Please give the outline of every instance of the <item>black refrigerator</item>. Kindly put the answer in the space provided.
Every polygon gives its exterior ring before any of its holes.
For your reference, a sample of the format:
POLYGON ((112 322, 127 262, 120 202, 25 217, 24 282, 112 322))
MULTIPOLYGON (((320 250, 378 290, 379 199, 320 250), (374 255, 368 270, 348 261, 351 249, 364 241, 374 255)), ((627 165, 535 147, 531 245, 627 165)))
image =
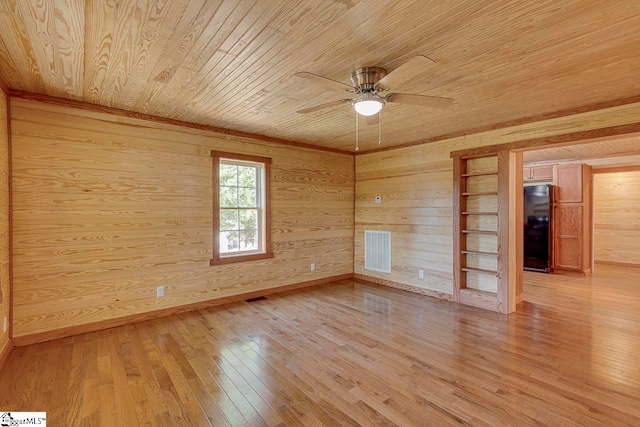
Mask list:
POLYGON ((526 270, 550 273, 552 269, 551 261, 553 240, 552 239, 553 217, 553 197, 554 189, 553 185, 533 185, 524 187, 524 269, 526 270))

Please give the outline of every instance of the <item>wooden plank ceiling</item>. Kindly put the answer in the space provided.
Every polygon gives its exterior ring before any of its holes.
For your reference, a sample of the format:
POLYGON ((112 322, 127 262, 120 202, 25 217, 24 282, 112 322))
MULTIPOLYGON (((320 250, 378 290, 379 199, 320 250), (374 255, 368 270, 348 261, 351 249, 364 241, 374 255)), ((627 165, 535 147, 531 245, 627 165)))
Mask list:
POLYGON ((536 164, 566 162, 582 162, 596 166, 607 166, 615 164, 640 165, 640 136, 634 136, 625 138, 587 142, 529 151, 523 153, 524 162, 527 164, 535 163, 536 164))
MULTIPOLYGON (((354 150, 355 116, 348 104, 307 115, 297 114, 296 110, 345 97, 345 93, 333 92, 292 75, 305 70, 348 83, 351 70, 361 66, 378 66, 392 70, 419 53, 431 57, 438 64, 402 85, 397 91, 455 98, 455 103, 445 110, 394 104, 383 109, 383 145, 393 146, 498 123, 623 98, 639 94, 640 56, 640 1, 634 0, 559 1, 423 0, 390 2, 385 0, 171 0, 0 0, 0 74, 12 89, 54 96, 338 149, 354 150)), ((377 126, 363 126, 361 130, 361 151, 377 148, 377 126)))

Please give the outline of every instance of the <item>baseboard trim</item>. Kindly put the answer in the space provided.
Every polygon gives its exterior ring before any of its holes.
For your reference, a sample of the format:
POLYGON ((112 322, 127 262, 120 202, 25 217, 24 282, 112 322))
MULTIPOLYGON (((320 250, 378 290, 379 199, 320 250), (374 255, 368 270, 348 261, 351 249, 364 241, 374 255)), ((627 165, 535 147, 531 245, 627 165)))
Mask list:
POLYGON ((431 297, 432 297, 449 301, 453 301, 453 295, 447 293, 430 290, 410 285, 400 283, 393 281, 355 273, 353 275, 353 279, 373 283, 398 289, 431 297))
POLYGON ((1 372, 10 354, 14 344, 12 340, 10 339, 9 339, 2 350, 0 352, 0 372, 1 372))
POLYGON ((636 268, 640 268, 640 264, 633 263, 629 263, 613 261, 600 260, 596 260, 595 263, 597 265, 605 265, 623 267, 636 268))
POLYGON ((353 273, 339 275, 271 288, 225 297, 168 308, 101 321, 22 336, 14 336, 12 345, 23 346, 96 331, 107 329, 124 325, 168 316, 179 313, 191 311, 242 301, 253 298, 325 284, 332 282, 353 278, 353 273))

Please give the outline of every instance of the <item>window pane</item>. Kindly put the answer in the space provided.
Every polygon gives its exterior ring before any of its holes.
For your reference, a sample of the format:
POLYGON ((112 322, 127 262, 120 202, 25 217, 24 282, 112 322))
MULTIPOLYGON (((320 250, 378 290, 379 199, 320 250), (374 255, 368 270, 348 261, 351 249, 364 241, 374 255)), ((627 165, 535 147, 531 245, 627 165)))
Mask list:
POLYGON ((238 207, 257 207, 256 192, 255 188, 238 188, 238 207))
POLYGON ((254 230, 242 230, 239 232, 239 236, 240 250, 244 251, 247 250, 258 250, 258 245, 257 230, 253 229, 254 230))
POLYGON ((239 230, 238 223, 238 210, 228 209, 224 209, 220 211, 220 231, 229 230, 239 230))
POLYGON ((226 231, 224 232, 220 232, 219 237, 220 235, 220 253, 237 252, 239 249, 239 231, 226 231))
POLYGON ((220 207, 238 207, 237 187, 224 187, 220 186, 220 207))
POLYGON ((231 165, 220 163, 220 185, 225 186, 237 186, 237 181, 238 167, 235 165, 231 165))
POLYGON ((240 210, 239 215, 239 220, 240 224, 239 229, 257 229, 258 213, 257 209, 251 209, 249 210, 240 210))
POLYGON ((252 166, 238 166, 238 185, 245 187, 256 187, 256 180, 257 168, 252 166))

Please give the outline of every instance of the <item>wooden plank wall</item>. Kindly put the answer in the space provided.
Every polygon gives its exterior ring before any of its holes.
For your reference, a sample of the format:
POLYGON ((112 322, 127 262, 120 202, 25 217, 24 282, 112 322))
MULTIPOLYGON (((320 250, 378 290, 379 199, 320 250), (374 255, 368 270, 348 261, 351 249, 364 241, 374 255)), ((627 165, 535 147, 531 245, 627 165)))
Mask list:
POLYGON ((640 115, 640 103, 626 105, 484 132, 421 145, 363 154, 356 156, 356 195, 354 272, 356 277, 369 278, 381 283, 390 282, 401 287, 406 285, 447 298, 453 291, 453 193, 453 163, 449 152, 459 150, 580 132, 582 138, 600 137, 599 128, 635 123, 640 115), (366 229, 392 231, 392 274, 380 273, 364 269, 363 234, 366 229), (374 196, 381 196, 382 204, 374 204, 374 196), (418 269, 424 269, 424 279, 419 279, 418 269))
POLYGON ((14 230, 14 337, 20 337, 227 296, 352 273, 354 156, 264 142, 18 98, 12 98, 14 230), (210 267, 212 252, 212 164, 211 149, 272 157, 272 236, 275 259, 210 267), (166 285, 166 297, 155 299, 156 286, 166 285), (315 262, 318 270, 310 273, 311 262, 315 262))
POLYGON ((2 358, 3 350, 9 341, 10 337, 8 328, 6 332, 3 332, 3 323, 5 316, 9 326, 10 314, 10 276, 9 233, 10 224, 9 219, 9 140, 8 117, 8 98, 4 91, 0 88, 0 369, 2 364, 2 358))
POLYGON ((640 265, 640 168, 636 170, 607 173, 597 173, 593 174, 594 190, 594 258, 596 262, 605 263, 616 263, 640 265))

